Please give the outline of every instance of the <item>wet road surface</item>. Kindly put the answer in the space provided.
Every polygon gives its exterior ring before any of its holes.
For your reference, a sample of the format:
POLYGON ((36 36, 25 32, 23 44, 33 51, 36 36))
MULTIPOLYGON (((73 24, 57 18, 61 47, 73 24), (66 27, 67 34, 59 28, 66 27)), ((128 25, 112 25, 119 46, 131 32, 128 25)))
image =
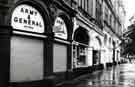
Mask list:
POLYGON ((117 67, 113 67, 106 69, 105 69, 101 71, 97 71, 91 74, 84 78, 79 80, 80 81, 75 82, 71 82, 64 85, 61 87, 135 87, 135 64, 124 64, 120 65, 115 66, 117 67))

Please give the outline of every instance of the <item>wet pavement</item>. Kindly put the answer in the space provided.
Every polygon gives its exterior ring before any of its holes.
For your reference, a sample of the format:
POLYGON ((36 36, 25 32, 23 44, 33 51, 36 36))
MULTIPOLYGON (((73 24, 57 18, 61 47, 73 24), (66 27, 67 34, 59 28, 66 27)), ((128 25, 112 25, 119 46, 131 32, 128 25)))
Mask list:
POLYGON ((72 81, 63 85, 62 87, 135 87, 135 64, 123 64, 119 65, 115 66, 117 67, 113 67, 106 69, 105 69, 101 71, 97 71, 93 73, 82 79, 80 79, 76 82, 72 82, 72 81))

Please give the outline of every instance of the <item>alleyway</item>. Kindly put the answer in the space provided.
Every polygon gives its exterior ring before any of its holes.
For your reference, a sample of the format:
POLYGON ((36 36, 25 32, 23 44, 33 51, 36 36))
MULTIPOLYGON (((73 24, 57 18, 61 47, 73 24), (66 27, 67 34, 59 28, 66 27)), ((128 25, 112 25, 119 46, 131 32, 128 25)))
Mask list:
POLYGON ((102 71, 98 71, 93 73, 87 77, 83 79, 81 79, 76 82, 71 82, 67 83, 61 87, 135 87, 135 64, 121 64, 123 65, 118 65, 115 67, 111 67, 113 68, 106 69, 102 71))

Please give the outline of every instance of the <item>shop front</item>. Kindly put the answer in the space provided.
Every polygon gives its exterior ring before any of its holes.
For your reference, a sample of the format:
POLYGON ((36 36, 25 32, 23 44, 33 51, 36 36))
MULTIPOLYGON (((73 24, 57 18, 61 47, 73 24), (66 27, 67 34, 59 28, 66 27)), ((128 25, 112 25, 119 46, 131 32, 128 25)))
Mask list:
POLYGON ((93 54, 92 58, 92 62, 93 70, 95 71, 96 70, 103 69, 104 65, 104 61, 103 61, 105 57, 104 56, 104 52, 105 54, 102 42, 102 36, 96 32, 95 31, 91 31, 91 35, 92 39, 90 43, 90 45, 93 49, 92 50, 92 56, 93 54))
POLYGON ((95 35, 92 40, 91 44, 93 48, 93 65, 97 65, 101 63, 101 50, 102 44, 100 39, 99 36, 97 36, 95 35))
POLYGON ((88 63, 91 62, 87 60, 89 59, 88 56, 89 42, 89 38, 88 31, 82 27, 80 27, 75 30, 73 40, 74 38, 73 45, 73 70, 75 74, 75 76, 79 76, 78 75, 90 72, 89 68, 88 67, 88 63))
POLYGON ((53 73, 55 74, 56 78, 56 83, 59 82, 61 82, 67 79, 68 78, 67 73, 68 75, 68 70, 70 70, 70 67, 68 65, 68 61, 70 61, 70 51, 71 53, 70 47, 71 49, 70 41, 68 41, 68 30, 70 29, 68 25, 69 25, 71 24, 67 22, 71 21, 67 18, 67 16, 62 13, 60 14, 58 14, 58 15, 55 19, 53 27, 54 36, 53 49, 53 73))
MULTIPOLYGON (((46 48, 47 46, 46 44, 47 38, 50 36, 46 35, 48 28, 52 29, 50 27, 50 25, 49 16, 48 16, 46 8, 43 7, 46 7, 39 4, 41 3, 31 1, 21 2, 19 2, 12 8, 11 21, 10 23, 13 29, 12 32, 10 44, 10 85, 11 87, 22 86, 26 85, 26 86, 30 85, 30 86, 34 85, 36 86, 40 86, 41 82, 45 79, 45 73, 47 69, 45 69, 45 60, 47 60, 48 56, 45 54, 49 53, 51 48, 50 49, 46 48), (48 50, 48 52, 45 51, 48 50)), ((48 41, 47 43, 49 43, 48 41)))
MULTIPOLYGON (((4 9, 1 14, 2 22, 0 27, 1 27, 0 31, 1 39, 1 50, 0 54, 4 61, 0 63, 5 67, 3 71, 2 70, 1 80, 5 82, 6 79, 5 87, 10 84, 10 87, 23 87, 27 86, 34 87, 38 87, 42 85, 42 84, 47 86, 48 82, 48 81, 53 84, 55 84, 58 82, 62 82, 70 78, 70 73, 72 73, 72 40, 73 26, 72 17, 75 16, 76 11, 68 6, 64 1, 58 0, 51 1, 47 0, 46 1, 40 0, 16 0, 10 2, 9 6, 5 6, 6 2, 5 4, 4 2, 2 6, 4 9)), ((80 61, 82 61, 81 58, 80 61)))

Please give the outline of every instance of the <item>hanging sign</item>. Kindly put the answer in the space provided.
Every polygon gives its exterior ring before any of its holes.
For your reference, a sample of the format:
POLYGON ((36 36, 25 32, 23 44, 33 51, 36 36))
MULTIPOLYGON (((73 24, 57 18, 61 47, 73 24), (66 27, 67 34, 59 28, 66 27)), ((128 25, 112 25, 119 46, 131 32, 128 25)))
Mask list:
POLYGON ((44 31, 44 26, 45 28, 43 18, 37 9, 33 8, 34 7, 27 5, 23 4, 18 6, 14 9, 14 10, 12 14, 11 22, 11 26, 15 29, 23 30, 28 31, 40 33, 43 33, 44 31))
POLYGON ((56 37, 62 38, 63 39, 67 39, 67 29, 66 25, 64 21, 61 17, 57 17, 54 24, 53 31, 56 37))

